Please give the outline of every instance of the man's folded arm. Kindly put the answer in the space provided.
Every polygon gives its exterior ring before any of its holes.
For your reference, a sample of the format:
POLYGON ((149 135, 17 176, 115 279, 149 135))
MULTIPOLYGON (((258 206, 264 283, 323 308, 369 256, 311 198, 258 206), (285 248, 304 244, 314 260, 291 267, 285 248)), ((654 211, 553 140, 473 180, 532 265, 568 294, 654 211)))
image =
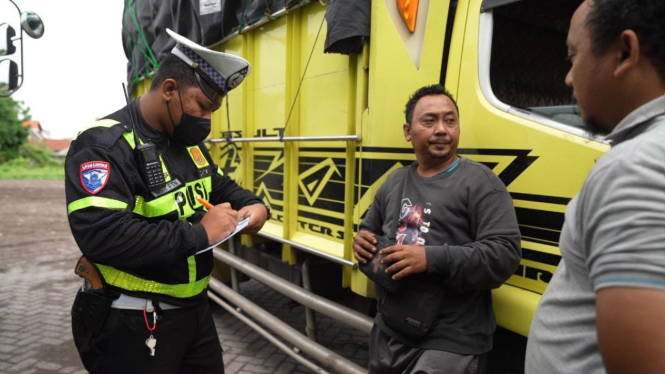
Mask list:
POLYGON ((441 275, 446 287, 461 291, 498 288, 513 274, 519 264, 521 258, 520 235, 514 208, 510 195, 505 191, 493 191, 485 196, 477 205, 472 214, 472 226, 476 231, 476 241, 463 245, 426 246, 427 272, 441 275))

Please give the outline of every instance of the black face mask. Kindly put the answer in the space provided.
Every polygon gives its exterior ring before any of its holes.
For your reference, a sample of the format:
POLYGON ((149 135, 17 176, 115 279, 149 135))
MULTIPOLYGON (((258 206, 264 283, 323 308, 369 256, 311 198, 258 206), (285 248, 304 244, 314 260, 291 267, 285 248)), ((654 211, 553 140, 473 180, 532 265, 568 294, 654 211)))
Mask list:
POLYGON ((182 103, 180 93, 178 93, 182 114, 179 124, 176 126, 170 113, 169 102, 166 103, 168 112, 172 122, 174 125, 173 138, 184 146, 193 146, 199 144, 207 137, 211 130, 211 120, 205 118, 193 116, 185 113, 182 103))

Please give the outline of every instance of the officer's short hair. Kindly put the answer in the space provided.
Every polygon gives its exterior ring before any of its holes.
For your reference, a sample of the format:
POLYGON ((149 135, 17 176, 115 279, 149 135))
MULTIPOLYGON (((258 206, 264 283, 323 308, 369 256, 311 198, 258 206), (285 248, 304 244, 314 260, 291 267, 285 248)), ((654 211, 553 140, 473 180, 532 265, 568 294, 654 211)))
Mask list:
POLYGON ((190 66, 174 55, 169 54, 161 63, 153 79, 150 89, 151 91, 158 89, 165 80, 170 79, 174 79, 178 84, 179 89, 185 90, 191 87, 198 87, 198 82, 194 73, 190 66))

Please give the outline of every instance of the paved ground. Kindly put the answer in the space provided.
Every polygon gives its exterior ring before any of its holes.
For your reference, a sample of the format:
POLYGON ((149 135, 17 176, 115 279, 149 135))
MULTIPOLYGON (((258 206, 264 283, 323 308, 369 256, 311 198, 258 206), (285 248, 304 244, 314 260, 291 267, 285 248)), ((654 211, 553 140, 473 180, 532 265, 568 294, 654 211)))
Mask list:
MULTIPOLYGON (((67 226, 63 183, 59 181, 0 181, 0 373, 86 373, 81 365, 71 336, 70 323, 70 309, 76 290, 80 284, 79 278, 72 272, 79 252, 67 226)), ((262 337, 222 309, 215 308, 214 317, 223 348, 227 373, 305 373, 309 371, 269 343, 262 337)), ((367 363, 367 336, 331 319, 318 315, 319 342, 363 366, 367 363)), ((241 293, 300 331, 304 333, 304 308, 255 281, 241 283, 241 293)))

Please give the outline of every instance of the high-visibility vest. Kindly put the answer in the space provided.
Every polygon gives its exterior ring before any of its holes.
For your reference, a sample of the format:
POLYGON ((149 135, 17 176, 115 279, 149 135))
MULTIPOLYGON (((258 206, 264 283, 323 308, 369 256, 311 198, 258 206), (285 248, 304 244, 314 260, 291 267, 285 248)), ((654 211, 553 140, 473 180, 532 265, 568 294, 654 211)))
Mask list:
MULTIPOLYGON (((197 280, 195 255, 187 258, 189 272, 188 283, 172 284, 166 284, 147 279, 122 271, 111 266, 95 263, 106 283, 115 287, 129 291, 159 294, 179 298, 186 298, 196 296, 205 290, 209 284, 210 274, 197 280)), ((192 191, 202 187, 204 191, 212 191, 212 180, 209 172, 206 176, 192 181, 188 181, 178 188, 150 201, 146 201, 143 196, 135 196, 135 203, 132 212, 140 216, 148 218, 155 218, 177 212, 179 219, 184 220, 193 215, 196 211, 188 204, 177 205, 178 199, 193 199, 192 191)), ((124 201, 95 196, 91 196, 70 203, 68 207, 68 214, 76 210, 91 207, 124 210, 129 205, 124 201)), ((198 169, 210 168, 209 164, 198 145, 187 147, 193 162, 198 169)), ((132 130, 122 133, 125 139, 133 149, 136 147, 132 130)), ((120 123, 110 119, 96 122, 95 126, 111 127, 120 123)), ((160 154, 160 160, 167 184, 172 179, 160 154)), ((218 173, 223 173, 218 168, 218 173)))

